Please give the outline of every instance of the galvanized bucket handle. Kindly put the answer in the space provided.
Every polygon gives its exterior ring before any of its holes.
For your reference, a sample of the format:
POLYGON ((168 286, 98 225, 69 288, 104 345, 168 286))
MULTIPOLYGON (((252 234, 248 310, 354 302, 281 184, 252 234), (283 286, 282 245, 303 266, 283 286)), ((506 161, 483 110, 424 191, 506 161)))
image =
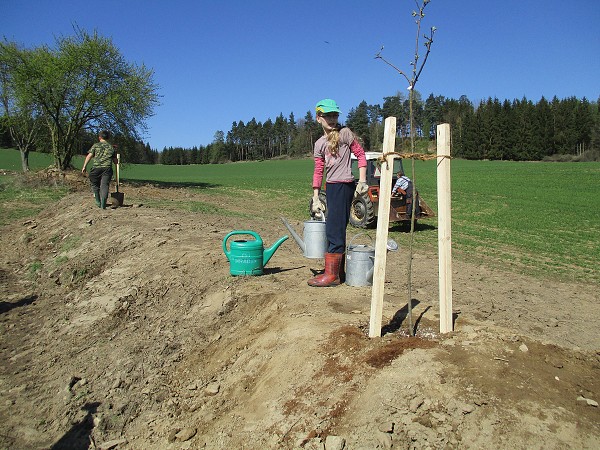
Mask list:
POLYGON ((374 244, 372 237, 366 232, 360 232, 353 236, 353 237, 350 241, 347 246, 347 250, 348 249, 352 246, 351 245, 356 238, 362 235, 366 235, 370 240, 371 241, 371 245, 375 245, 374 244))

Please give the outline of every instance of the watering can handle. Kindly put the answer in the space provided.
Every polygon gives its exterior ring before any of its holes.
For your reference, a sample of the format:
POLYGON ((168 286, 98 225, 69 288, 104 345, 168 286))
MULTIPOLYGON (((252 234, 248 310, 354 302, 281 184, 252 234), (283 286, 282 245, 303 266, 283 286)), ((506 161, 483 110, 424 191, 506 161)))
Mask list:
POLYGON ((229 258, 229 253, 230 253, 227 249, 227 241, 231 236, 236 235, 249 235, 253 236, 256 240, 262 244, 262 240, 258 234, 256 232, 248 230, 237 230, 231 232, 227 234, 223 240, 223 250, 226 256, 229 258))
POLYGON ((369 234, 365 232, 361 232, 357 234, 353 236, 353 237, 350 241, 347 246, 349 248, 352 243, 354 240, 354 239, 358 237, 358 236, 365 235, 371 240, 371 244, 373 244, 373 240, 369 234))

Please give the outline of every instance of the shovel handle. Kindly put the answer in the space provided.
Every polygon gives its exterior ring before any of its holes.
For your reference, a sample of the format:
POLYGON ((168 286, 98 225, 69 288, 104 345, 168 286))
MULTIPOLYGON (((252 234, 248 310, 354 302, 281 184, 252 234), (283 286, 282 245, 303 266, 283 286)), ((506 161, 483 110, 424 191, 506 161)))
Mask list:
POLYGON ((117 157, 116 172, 116 190, 117 194, 119 192, 120 176, 120 155, 118 152, 116 156, 117 157))

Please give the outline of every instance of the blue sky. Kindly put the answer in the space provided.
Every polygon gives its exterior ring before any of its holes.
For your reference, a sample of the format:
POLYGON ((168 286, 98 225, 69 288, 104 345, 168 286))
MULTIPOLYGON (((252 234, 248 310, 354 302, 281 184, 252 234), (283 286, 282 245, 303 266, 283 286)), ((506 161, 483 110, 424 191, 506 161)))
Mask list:
MULTIPOLYGON (((27 46, 53 45, 56 36, 73 34, 73 24, 111 38, 128 61, 153 68, 162 102, 148 122, 149 129, 144 140, 157 150, 170 146, 190 147, 210 144, 217 130, 229 131, 234 121, 264 120, 293 112, 298 120, 322 98, 335 98, 344 113, 364 100, 370 104, 383 104, 383 98, 406 90, 406 81, 390 67, 374 57, 383 44, 382 56, 408 73, 415 48, 414 0, 333 0, 318 2, 275 0, 169 0, 112 0, 91 2, 78 0, 0 0, 0 36, 27 46)), ((455 99, 465 94, 473 103, 491 97, 511 100, 525 96, 536 103, 542 97, 585 97, 595 102, 600 94, 600 0, 564 1, 560 0, 430 0, 423 23, 426 30, 435 25, 437 30, 428 62, 416 87, 425 98, 431 93, 455 99)))

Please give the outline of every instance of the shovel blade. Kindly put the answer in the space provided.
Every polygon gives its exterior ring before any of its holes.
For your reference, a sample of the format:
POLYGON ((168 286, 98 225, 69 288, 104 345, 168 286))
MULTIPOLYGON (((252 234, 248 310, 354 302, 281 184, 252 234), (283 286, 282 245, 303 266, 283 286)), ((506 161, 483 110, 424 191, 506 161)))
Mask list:
POLYGON ((124 200, 124 193, 120 192, 114 192, 116 193, 111 193, 111 202, 113 207, 116 207, 123 206, 124 200))

